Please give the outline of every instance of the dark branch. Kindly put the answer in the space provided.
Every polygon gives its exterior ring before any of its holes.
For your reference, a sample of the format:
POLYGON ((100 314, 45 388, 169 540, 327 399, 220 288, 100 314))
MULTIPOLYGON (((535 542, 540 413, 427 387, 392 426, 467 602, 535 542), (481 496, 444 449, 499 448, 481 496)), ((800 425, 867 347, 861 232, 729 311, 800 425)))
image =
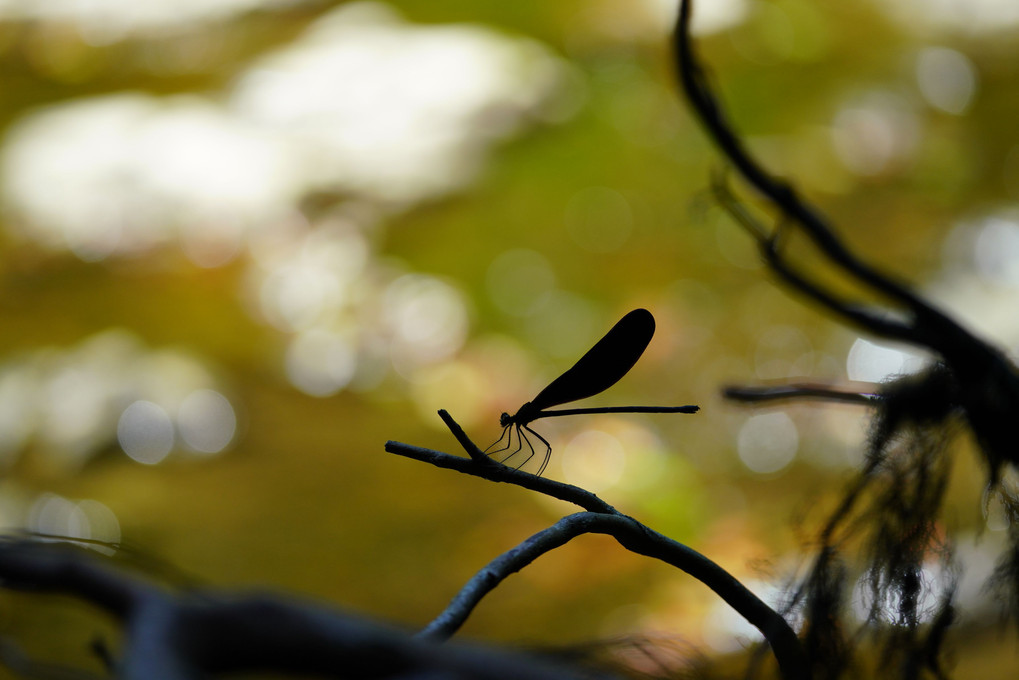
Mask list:
MULTIPOLYGON (((126 629, 125 650, 115 672, 124 680, 195 680, 211 673, 239 673, 262 672, 312 675, 347 679, 476 678, 480 680, 564 680, 596 677, 545 659, 469 644, 438 645, 413 637, 406 631, 305 602, 294 601, 267 594, 228 595, 213 591, 176 592, 159 588, 84 549, 57 543, 19 539, 0 542, 0 578, 5 588, 71 596, 92 604, 122 621, 126 629)), ((23 659, 22 668, 39 669, 41 665, 23 659)))
MULTIPOLYGON (((432 464, 438 467, 453 470, 499 483, 509 483, 571 503, 591 512, 618 514, 617 510, 594 494, 579 487, 544 478, 500 464, 481 453, 482 459, 467 459, 442 452, 389 440, 384 447, 387 452, 432 464)), ((438 413, 454 435, 468 453, 481 451, 467 436, 453 418, 443 409, 438 413)))
POLYGON ((873 406, 881 402, 881 397, 875 392, 857 392, 824 385, 805 383, 792 383, 787 384, 764 386, 728 386, 723 389, 723 395, 728 399, 745 403, 783 402, 803 399, 832 401, 860 405, 873 406))
POLYGON ((684 93, 700 120, 723 153, 749 183, 803 228, 808 236, 836 266, 880 294, 906 307, 931 330, 945 326, 958 327, 953 321, 930 306, 909 289, 881 274, 848 251, 815 209, 800 198, 793 187, 772 177, 751 156, 734 131, 712 92, 694 52, 689 30, 692 0, 682 0, 675 31, 677 70, 684 93))
MULTIPOLYGON (((438 616, 419 633, 420 638, 434 640, 448 640, 463 624, 482 599, 510 575, 524 568, 540 556, 585 533, 610 534, 625 548, 635 553, 661 560, 689 574, 709 587, 760 631, 771 646, 784 678, 808 678, 809 673, 804 652, 795 633, 782 616, 765 604, 730 574, 706 557, 688 547, 652 530, 634 519, 622 514, 587 491, 490 462, 487 458, 481 463, 432 450, 390 441, 385 446, 389 452, 498 482, 507 482, 577 504, 589 511, 568 516, 491 561, 469 581, 438 616)), ((447 412, 439 411, 440 415, 467 452, 478 449, 447 412)))
POLYGON ((795 633, 786 621, 730 574, 702 554, 651 529, 629 516, 586 512, 567 516, 551 527, 532 536, 519 545, 496 558, 474 576, 454 598, 448 607, 420 633, 421 637, 436 640, 446 640, 456 632, 483 598, 511 574, 521 570, 542 555, 560 547, 580 535, 591 533, 610 535, 629 551, 668 563, 701 581, 759 630, 771 646, 784 678, 807 678, 809 674, 803 650, 795 633))

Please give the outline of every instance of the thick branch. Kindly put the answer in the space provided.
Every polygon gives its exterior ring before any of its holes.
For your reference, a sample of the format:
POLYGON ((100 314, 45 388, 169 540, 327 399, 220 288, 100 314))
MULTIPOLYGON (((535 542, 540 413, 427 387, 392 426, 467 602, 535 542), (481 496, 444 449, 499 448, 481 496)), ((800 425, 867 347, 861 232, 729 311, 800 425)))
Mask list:
POLYGON ((8 589, 66 595, 86 601, 122 620, 126 629, 125 651, 116 672, 123 680, 196 680, 210 673, 264 672, 313 675, 358 680, 430 677, 439 680, 564 680, 592 676, 544 659, 475 645, 459 644, 441 646, 413 637, 406 631, 321 607, 270 595, 227 595, 213 591, 176 593, 156 587, 105 559, 76 547, 29 540, 0 541, 0 582, 8 589))

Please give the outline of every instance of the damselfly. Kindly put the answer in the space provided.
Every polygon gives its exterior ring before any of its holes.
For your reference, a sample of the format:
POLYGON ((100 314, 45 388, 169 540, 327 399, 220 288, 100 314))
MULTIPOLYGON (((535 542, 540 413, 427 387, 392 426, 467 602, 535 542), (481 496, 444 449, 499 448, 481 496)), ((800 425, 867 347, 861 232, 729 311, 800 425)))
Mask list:
POLYGON ((636 309, 625 315, 619 322, 570 368, 541 391, 535 398, 521 406, 515 414, 502 413, 500 420, 503 435, 485 451, 491 456, 509 451, 500 461, 505 464, 513 458, 526 452, 524 459, 517 466, 518 470, 536 454, 534 446, 524 432, 530 433, 539 439, 545 447, 544 458, 536 475, 541 476, 549 462, 551 447, 548 441, 529 426, 531 422, 542 418, 572 415, 610 413, 696 413, 700 408, 695 405, 670 407, 658 406, 627 406, 545 410, 551 407, 593 396, 611 387, 633 367, 648 345, 655 331, 655 322, 651 313, 645 309, 636 309), (517 442, 514 448, 514 432, 517 442))

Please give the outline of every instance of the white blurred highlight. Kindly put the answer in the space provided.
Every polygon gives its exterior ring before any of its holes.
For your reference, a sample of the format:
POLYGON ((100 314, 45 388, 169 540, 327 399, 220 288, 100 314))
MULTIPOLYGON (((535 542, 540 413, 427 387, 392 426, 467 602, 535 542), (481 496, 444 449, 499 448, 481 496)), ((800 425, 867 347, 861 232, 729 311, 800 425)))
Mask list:
POLYGON ((177 412, 177 426, 181 438, 188 447, 197 452, 209 454, 221 452, 234 438, 237 423, 234 411, 229 401, 221 393, 208 389, 193 391, 181 403, 177 412))
POLYGON ((961 115, 966 112, 975 94, 977 86, 977 72, 972 62, 963 54, 953 49, 940 47, 932 47, 922 50, 918 56, 916 68, 917 83, 922 95, 929 105, 942 111, 955 115, 961 115))
POLYGON ((143 0, 97 0, 75 1, 51 0, 2 0, 0 4, 0 19, 8 21, 17 20, 73 24, 88 43, 95 44, 106 44, 134 36, 161 36, 170 31, 192 30, 204 24, 219 22, 261 8, 269 9, 301 4, 302 0, 143 0))
POLYGON ((342 334, 315 328, 297 334, 290 343, 286 355, 286 369, 288 378, 295 387, 312 396, 323 397, 333 395, 345 387, 353 377, 356 369, 357 355, 348 338, 342 334))
POLYGON ((877 175, 889 171, 909 158, 915 149, 920 129, 920 123, 910 105, 898 95, 874 90, 848 103, 836 114, 832 132, 835 149, 846 168, 857 174, 867 176, 877 175))
POLYGON ((170 453, 174 445, 174 430, 173 423, 165 409, 152 402, 140 400, 134 402, 124 410, 118 422, 117 431, 118 440, 125 453, 134 460, 141 463, 151 465, 159 463, 170 453))
POLYGON ((387 325, 392 335, 391 346, 391 357, 394 367, 406 377, 414 366, 430 364, 449 357, 462 347, 468 331, 468 320, 463 296, 456 288, 433 277, 416 274, 407 274, 392 282, 385 291, 383 299, 383 310, 387 325))
POLYGON ((777 412, 750 416, 740 429, 738 436, 738 454, 740 459, 749 470, 761 474, 769 474, 783 470, 795 457, 798 449, 799 439, 798 430, 790 418, 785 413, 777 412))
POLYGON ((11 127, 2 155, 2 196, 22 233, 55 249, 68 249, 88 262, 178 242, 195 264, 205 267, 221 266, 240 254, 250 232, 275 228, 299 207, 301 197, 317 192, 352 194, 395 210, 460 188, 473 179, 492 145, 541 119, 570 78, 568 66, 537 43, 475 26, 413 26, 382 3, 347 3, 317 19, 297 40, 263 57, 239 78, 223 104, 198 96, 156 97, 144 94, 117 94, 62 104, 29 116, 11 127), (60 200, 53 200, 54 187, 59 187, 60 200))
POLYGON ((879 345, 860 338, 854 342, 848 354, 846 365, 849 380, 880 383, 901 375, 916 372, 922 368, 923 360, 919 355, 900 349, 879 345))
MULTIPOLYGON (((620 441, 612 435, 600 430, 590 429, 580 433, 571 439, 564 448, 561 457, 561 464, 565 480, 569 483, 596 491, 608 489, 616 485, 620 480, 626 465, 626 454, 620 441)), ((536 441, 536 448, 541 447, 537 455, 543 454, 543 445, 536 441)))
POLYGON ((977 272, 980 278, 990 283, 1012 287, 1019 287, 1019 221, 1013 216, 993 216, 983 220, 978 229, 973 254, 977 272))

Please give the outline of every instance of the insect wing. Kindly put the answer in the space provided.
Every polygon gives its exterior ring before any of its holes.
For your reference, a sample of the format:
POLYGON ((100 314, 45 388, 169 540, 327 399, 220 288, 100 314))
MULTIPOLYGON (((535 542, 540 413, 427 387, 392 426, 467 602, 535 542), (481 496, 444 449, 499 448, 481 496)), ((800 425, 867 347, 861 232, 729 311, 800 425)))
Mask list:
POLYGON ((606 390, 624 376, 638 360, 649 343, 655 331, 655 322, 651 313, 645 309, 637 309, 628 313, 618 322, 584 355, 570 368, 541 391, 531 402, 535 410, 539 410, 592 396, 606 390))

